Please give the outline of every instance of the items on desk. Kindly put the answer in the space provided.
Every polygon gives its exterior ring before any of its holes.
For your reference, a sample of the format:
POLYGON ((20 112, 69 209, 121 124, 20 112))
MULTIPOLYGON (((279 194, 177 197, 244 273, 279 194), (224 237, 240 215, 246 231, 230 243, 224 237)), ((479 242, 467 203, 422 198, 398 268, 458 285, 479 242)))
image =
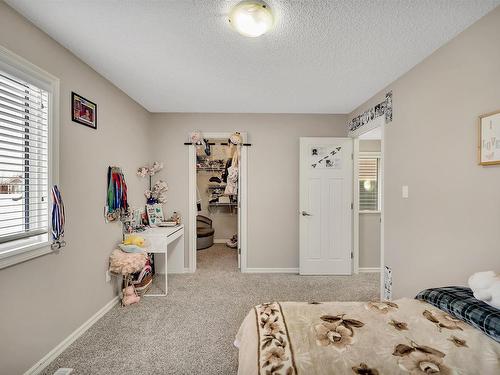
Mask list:
POLYGON ((176 211, 174 211, 173 214, 168 220, 164 221, 157 222, 156 225, 159 227, 173 227, 177 226, 181 224, 181 215, 176 211))
POLYGON ((166 194, 168 190, 168 186, 166 182, 161 180, 159 180, 149 189, 144 192, 145 196, 147 200, 147 204, 151 204, 164 203, 166 202, 166 194))
POLYGON ((146 205, 146 211, 149 225, 153 227, 157 225, 157 223, 165 221, 164 220, 164 218, 162 205, 157 203, 158 204, 150 204, 146 205))
POLYGON ((107 180, 107 192, 105 213, 106 221, 111 222, 121 219, 122 215, 127 215, 129 206, 127 199, 127 187, 123 173, 119 167, 112 167, 108 167, 107 180))
POLYGON ((135 235, 131 235, 126 237, 123 242, 124 245, 135 245, 142 248, 143 247, 145 246, 145 240, 143 237, 135 235))
POLYGON ((181 216, 179 212, 178 211, 174 211, 172 216, 170 217, 169 221, 175 222, 178 225, 182 224, 181 223, 181 216))
POLYGON ((149 178, 149 188, 144 193, 147 200, 147 204, 149 205, 166 202, 166 194, 168 190, 168 186, 166 182, 161 180, 157 181, 153 186, 152 181, 152 177, 158 173, 163 169, 163 163, 159 162, 155 162, 150 166, 143 166, 138 168, 137 175, 144 178, 147 177, 149 178))

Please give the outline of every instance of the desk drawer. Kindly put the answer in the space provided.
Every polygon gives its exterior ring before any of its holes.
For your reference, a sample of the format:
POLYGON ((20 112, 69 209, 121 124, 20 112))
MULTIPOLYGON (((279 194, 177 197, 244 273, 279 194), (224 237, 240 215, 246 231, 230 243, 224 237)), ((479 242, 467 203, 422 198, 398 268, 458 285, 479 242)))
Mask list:
POLYGON ((168 239, 167 236, 144 236, 147 242, 147 246, 150 251, 153 252, 158 253, 163 252, 163 253, 167 252, 168 239))

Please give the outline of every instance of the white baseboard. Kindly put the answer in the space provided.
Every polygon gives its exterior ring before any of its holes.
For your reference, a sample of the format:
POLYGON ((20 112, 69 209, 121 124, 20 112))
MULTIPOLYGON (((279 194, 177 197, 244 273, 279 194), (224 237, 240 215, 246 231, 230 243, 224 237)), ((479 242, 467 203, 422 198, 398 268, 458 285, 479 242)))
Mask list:
POLYGON ((109 302, 67 337, 49 352, 45 356, 29 369, 25 373, 25 375, 33 375, 41 373, 49 364, 94 324, 104 315, 116 305, 119 301, 119 297, 117 295, 109 302))
POLYGON ((359 269, 359 273, 365 273, 380 272, 380 268, 378 267, 360 267, 359 269))
POLYGON ((297 274, 299 273, 299 269, 297 268, 246 268, 245 273, 280 273, 297 274))
POLYGON ((224 244, 229 240, 227 239, 214 239, 213 243, 218 244, 224 244))

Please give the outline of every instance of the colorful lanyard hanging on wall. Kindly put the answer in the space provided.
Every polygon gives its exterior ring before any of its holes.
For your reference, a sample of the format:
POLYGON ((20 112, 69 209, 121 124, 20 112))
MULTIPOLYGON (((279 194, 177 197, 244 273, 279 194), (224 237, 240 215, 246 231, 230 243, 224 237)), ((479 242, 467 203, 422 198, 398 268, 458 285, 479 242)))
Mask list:
POLYGON ((123 173, 119 167, 108 167, 108 172, 107 179, 108 183, 107 188, 107 195, 106 218, 109 221, 115 221, 128 211, 129 206, 127 200, 127 187, 123 173))
POLYGON ((52 234, 53 242, 51 246, 55 250, 65 246, 66 242, 62 239, 64 236, 65 214, 64 205, 61 194, 56 184, 52 189, 52 199, 53 203, 52 210, 52 234))

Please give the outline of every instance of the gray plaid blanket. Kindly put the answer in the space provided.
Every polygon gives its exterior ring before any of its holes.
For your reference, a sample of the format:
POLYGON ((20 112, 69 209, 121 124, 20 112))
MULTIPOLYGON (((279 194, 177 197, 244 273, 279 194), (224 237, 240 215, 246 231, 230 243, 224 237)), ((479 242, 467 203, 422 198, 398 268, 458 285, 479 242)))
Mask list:
POLYGON ((472 290, 470 288, 459 286, 450 286, 448 287, 432 288, 421 291, 415 298, 426 302, 469 324, 482 331, 491 338, 500 343, 500 310, 481 301, 474 298, 472 290))

